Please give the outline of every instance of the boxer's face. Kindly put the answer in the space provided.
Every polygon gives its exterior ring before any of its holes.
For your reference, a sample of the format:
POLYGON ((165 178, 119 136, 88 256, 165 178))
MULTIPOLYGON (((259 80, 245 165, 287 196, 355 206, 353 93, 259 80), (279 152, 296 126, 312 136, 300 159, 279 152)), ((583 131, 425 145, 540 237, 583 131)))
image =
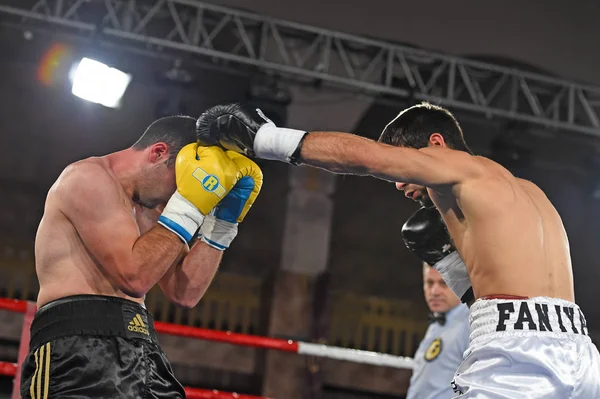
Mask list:
POLYGON ((423 205, 430 202, 430 201, 426 187, 414 184, 410 184, 399 182, 395 182, 396 189, 403 192, 406 197, 420 203, 423 205))
POLYGON ((459 304, 460 304, 460 300, 446 284, 439 273, 433 268, 427 265, 424 265, 424 292, 426 301, 431 312, 445 313, 459 304))
MULTIPOLYGON (((402 182, 395 182, 396 189, 403 192, 406 197, 420 203, 423 206, 428 206, 432 204, 431 200, 428 195, 426 187, 415 184, 406 183, 402 182)), ((446 144, 442 135, 438 133, 432 133, 429 139, 428 147, 440 146, 441 147, 446 147, 446 144)))
POLYGON ((163 143, 158 143, 148 148, 148 161, 144 169, 143 177, 139 183, 137 188, 138 202, 145 207, 152 209, 166 204, 176 189, 175 171, 174 162, 169 162, 169 157, 168 146, 163 143))

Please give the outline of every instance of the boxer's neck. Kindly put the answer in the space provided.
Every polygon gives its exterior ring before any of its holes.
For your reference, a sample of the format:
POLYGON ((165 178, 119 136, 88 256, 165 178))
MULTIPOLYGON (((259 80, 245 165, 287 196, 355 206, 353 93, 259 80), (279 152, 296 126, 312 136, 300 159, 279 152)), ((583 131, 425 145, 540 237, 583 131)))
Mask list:
POLYGON ((134 193, 136 192, 139 182, 143 175, 147 162, 147 154, 143 151, 135 150, 131 148, 127 148, 127 149, 112 153, 104 157, 107 161, 108 167, 112 172, 123 189, 129 198, 133 199, 134 193))

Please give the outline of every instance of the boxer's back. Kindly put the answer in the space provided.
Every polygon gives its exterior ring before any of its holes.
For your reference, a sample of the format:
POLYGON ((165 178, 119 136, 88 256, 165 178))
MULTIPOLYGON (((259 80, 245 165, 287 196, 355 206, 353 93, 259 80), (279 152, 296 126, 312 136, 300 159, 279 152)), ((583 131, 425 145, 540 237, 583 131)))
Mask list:
POLYGON ((487 171, 484 176, 468 180, 454 189, 455 200, 436 198, 451 234, 467 266, 476 297, 500 294, 531 297, 544 296, 574 301, 574 296, 571 263, 568 240, 559 214, 542 191, 531 182, 516 178, 505 169, 489 159, 477 158, 487 171))
MULTIPOLYGON (((66 168, 50 190, 46 199, 44 214, 37 231, 35 245, 36 271, 40 286, 37 304, 41 306, 53 300, 71 295, 92 294, 115 296, 129 299, 141 303, 143 299, 128 297, 113 284, 109 280, 103 272, 100 265, 96 264, 87 250, 74 226, 65 215, 62 207, 64 206, 61 196, 66 194, 61 186, 63 179, 68 179, 71 174, 91 172, 89 166, 97 166, 93 169, 98 170, 98 166, 107 171, 107 166, 101 158, 92 158, 71 165, 66 168)), ((76 201, 86 201, 91 200, 86 198, 75 198, 76 201)), ((123 193, 124 206, 129 201, 123 193)), ((94 179, 93 173, 89 178, 94 179)), ((133 218, 133 206, 131 206, 133 218)), ((118 184, 115 179, 114 184, 118 184)))

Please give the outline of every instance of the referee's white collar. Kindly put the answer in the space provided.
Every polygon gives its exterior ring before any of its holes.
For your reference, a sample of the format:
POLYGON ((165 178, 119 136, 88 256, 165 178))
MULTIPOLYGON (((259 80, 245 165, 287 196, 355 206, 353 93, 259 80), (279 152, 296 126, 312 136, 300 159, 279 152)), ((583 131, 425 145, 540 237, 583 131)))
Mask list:
POLYGON ((459 303, 458 305, 446 312, 446 318, 447 320, 451 319, 464 312, 468 313, 468 307, 467 305, 463 303, 459 303))

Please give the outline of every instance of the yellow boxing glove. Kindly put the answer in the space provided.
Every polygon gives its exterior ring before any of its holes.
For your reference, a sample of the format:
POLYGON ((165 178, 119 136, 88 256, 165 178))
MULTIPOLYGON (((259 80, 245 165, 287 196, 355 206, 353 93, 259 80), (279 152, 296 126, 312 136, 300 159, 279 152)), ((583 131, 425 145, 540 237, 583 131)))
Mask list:
POLYGON ((232 151, 227 151, 227 154, 236 165, 238 169, 238 181, 225 197, 205 219, 200 230, 200 237, 202 241, 215 248, 221 250, 227 249, 237 234, 238 228, 238 223, 242 222, 251 207, 259 194, 263 183, 263 175, 261 170, 257 164, 243 155, 232 151))
POLYGON ((226 153, 223 149, 217 146, 205 147, 194 143, 184 146, 177 156, 175 164, 175 172, 177 189, 168 202, 159 219, 158 223, 178 235, 185 243, 189 243, 209 212, 225 197, 240 178, 238 166, 226 153))

